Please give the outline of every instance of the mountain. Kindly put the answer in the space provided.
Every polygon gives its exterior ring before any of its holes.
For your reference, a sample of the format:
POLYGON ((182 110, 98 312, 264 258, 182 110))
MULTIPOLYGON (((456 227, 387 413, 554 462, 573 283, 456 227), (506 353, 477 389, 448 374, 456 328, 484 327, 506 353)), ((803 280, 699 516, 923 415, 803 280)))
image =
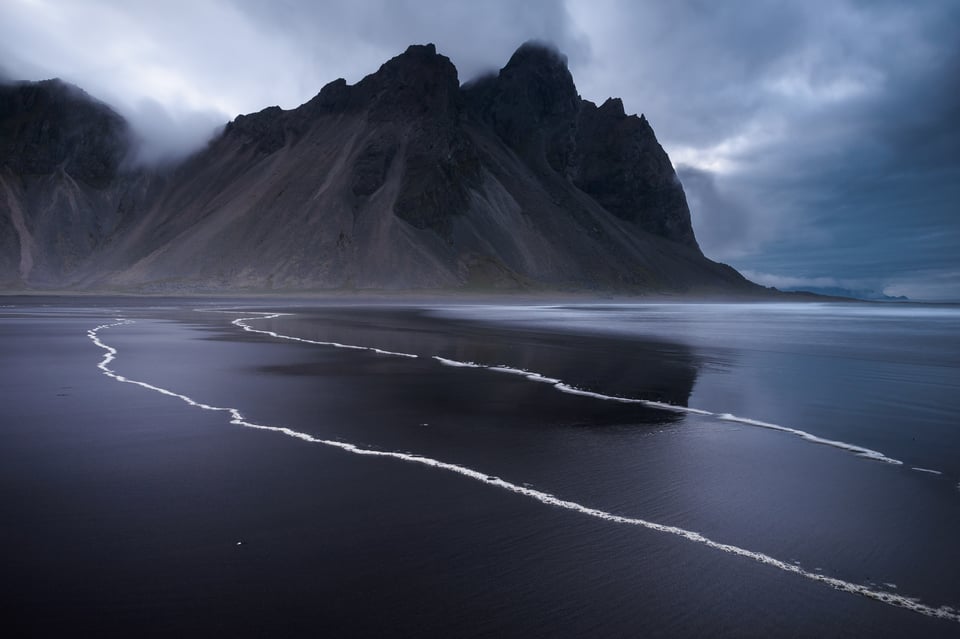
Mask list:
POLYGON ((646 118, 626 114, 619 98, 597 105, 579 97, 564 57, 548 47, 529 42, 518 49, 500 72, 461 86, 455 66, 432 45, 413 46, 352 86, 340 79, 325 85, 314 98, 292 111, 273 107, 234 119, 202 150, 172 168, 135 168, 126 161, 135 142, 127 123, 113 111, 76 88, 56 80, 0 86, 0 287, 167 292, 362 289, 470 289, 593 290, 633 292, 761 292, 733 269, 705 258, 696 243, 682 186, 646 118))
POLYGON ((126 213, 117 198, 117 179, 122 161, 132 140, 128 127, 121 117, 77 88, 57 80, 0 87, 0 286, 7 288, 27 286, 55 286, 69 281, 92 256, 100 243, 119 223, 126 213))

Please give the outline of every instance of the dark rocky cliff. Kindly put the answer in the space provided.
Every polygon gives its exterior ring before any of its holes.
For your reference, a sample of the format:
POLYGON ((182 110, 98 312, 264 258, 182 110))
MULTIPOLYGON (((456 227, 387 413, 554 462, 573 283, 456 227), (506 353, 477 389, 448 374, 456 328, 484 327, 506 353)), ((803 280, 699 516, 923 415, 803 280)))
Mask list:
POLYGON ((548 47, 528 42, 518 50, 497 76, 484 79, 466 88, 475 117, 490 124, 504 142, 541 172, 548 170, 564 175, 577 187, 619 218, 635 224, 647 232, 693 247, 697 247, 683 190, 670 161, 645 118, 625 115, 621 99, 611 98, 599 107, 578 95, 564 57, 548 47))
POLYGON ((124 120, 107 106, 96 101, 80 89, 56 79, 34 83, 20 83, 0 87, 0 165, 19 175, 48 175, 61 169, 74 178, 95 187, 105 187, 113 181, 131 142, 128 126, 124 120))
POLYGON ((114 111, 76 87, 56 79, 39 82, 0 85, 0 264, 0 284, 6 288, 39 287, 58 287, 69 283, 88 261, 95 256, 125 214, 124 206, 133 207, 126 194, 129 181, 122 168, 133 140, 127 123, 114 111))
POLYGON ((164 172, 125 170, 123 161, 131 140, 126 124, 106 106, 57 81, 0 88, 0 285, 147 291, 498 288, 651 292, 748 292, 754 287, 730 268, 705 259, 696 244, 682 187, 646 118, 625 115, 621 101, 612 98, 599 107, 579 97, 563 56, 543 45, 521 46, 498 74, 461 86, 454 65, 431 45, 413 46, 353 86, 337 79, 297 109, 270 108, 234 119, 204 150, 164 172))

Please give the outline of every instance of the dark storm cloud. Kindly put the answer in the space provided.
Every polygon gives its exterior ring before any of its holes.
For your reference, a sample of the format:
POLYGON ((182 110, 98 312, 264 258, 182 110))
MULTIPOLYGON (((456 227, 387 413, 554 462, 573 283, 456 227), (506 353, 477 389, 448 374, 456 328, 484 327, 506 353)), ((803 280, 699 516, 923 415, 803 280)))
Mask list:
POLYGON ((119 108, 141 132, 146 160, 187 152, 232 116, 276 104, 289 109, 312 97, 324 83, 339 77, 355 82, 412 43, 432 42, 457 65, 462 81, 503 65, 517 45, 528 39, 549 40, 567 55, 581 94, 594 101, 621 95, 628 111, 645 112, 677 167, 689 195, 699 240, 709 255, 748 270, 768 283, 786 278, 868 283, 960 297, 958 204, 960 194, 960 3, 953 0, 910 2, 844 0, 799 2, 681 0, 658 2, 615 0, 432 2, 416 0, 359 0, 340 2, 230 0, 147 2, 13 0, 0 4, 0 60, 12 77, 31 79, 59 75, 119 108))
POLYGON ((764 242, 772 229, 766 227, 763 213, 743 200, 742 196, 718 188, 716 176, 711 172, 685 165, 677 165, 677 173, 683 185, 690 208, 695 231, 702 250, 709 255, 737 256, 748 253, 764 242))
MULTIPOLYGON (((572 12, 575 22, 587 31, 594 58, 575 71, 582 91, 594 98, 614 92, 618 83, 628 108, 646 113, 674 162, 707 173, 680 172, 693 206, 698 236, 707 253, 753 272, 771 284, 781 277, 869 281, 880 288, 894 281, 903 293, 912 284, 928 298, 931 280, 954 282, 960 244, 960 63, 960 2, 902 2, 714 3, 690 1, 665 3, 600 2, 572 12), (750 233, 740 231, 749 218, 750 233), (609 65, 619 52, 621 64, 609 65)), ((943 296, 960 297, 960 286, 943 286, 943 296)))

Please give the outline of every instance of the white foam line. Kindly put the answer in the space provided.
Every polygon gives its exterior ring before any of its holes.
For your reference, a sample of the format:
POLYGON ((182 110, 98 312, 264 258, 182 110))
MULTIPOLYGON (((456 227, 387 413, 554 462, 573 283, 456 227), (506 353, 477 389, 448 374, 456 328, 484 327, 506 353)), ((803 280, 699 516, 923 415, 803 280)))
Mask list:
POLYGON ((728 413, 714 415, 719 419, 727 421, 745 424, 793 434, 813 443, 825 445, 849 451, 859 456, 874 460, 896 465, 903 465, 902 461, 887 456, 882 453, 860 446, 836 440, 826 439, 798 429, 746 418, 739 417, 728 413))
POLYGON ((610 395, 580 389, 563 382, 559 379, 547 377, 534 372, 503 366, 492 366, 470 362, 453 360, 433 355, 434 359, 447 366, 478 368, 499 372, 520 375, 529 380, 549 384, 561 392, 608 401, 636 404, 663 410, 713 417, 726 421, 733 422, 775 430, 795 435, 813 443, 830 446, 851 452, 866 458, 896 465, 902 465, 902 461, 887 456, 877 451, 845 442, 823 438, 802 430, 738 416, 727 413, 719 413, 656 401, 610 395))
POLYGON ((445 365, 453 367, 483 368, 485 368, 485 366, 471 362, 467 362, 447 359, 439 356, 433 356, 433 359, 439 361, 445 365))
MULTIPOLYGON (((362 346, 335 342, 314 340, 281 334, 273 331, 257 329, 250 326, 246 321, 257 319, 272 319, 290 314, 278 313, 256 313, 262 317, 243 317, 235 319, 231 323, 249 332, 267 335, 276 338, 316 345, 327 346, 343 349, 369 351, 377 354, 409 358, 418 358, 417 354, 390 351, 374 347, 362 346)), ((216 313, 225 311, 212 311, 216 313)))
POLYGON ((805 570, 797 565, 783 561, 762 553, 713 540, 699 533, 677 527, 619 515, 566 500, 524 485, 519 485, 467 467, 410 453, 368 449, 346 442, 323 439, 285 427, 264 425, 248 421, 237 408, 212 406, 173 391, 144 382, 123 377, 108 366, 117 357, 117 350, 99 339, 98 334, 103 329, 134 323, 130 320, 118 319, 116 323, 100 325, 88 331, 88 338, 106 353, 97 367, 107 376, 119 382, 128 383, 178 399, 191 406, 207 410, 229 413, 231 424, 253 429, 276 432, 307 442, 336 448, 356 455, 389 458, 456 473, 479 482, 536 500, 546 505, 568 510, 609 522, 640 527, 672 535, 730 554, 742 557, 824 584, 841 591, 862 596, 924 615, 960 623, 960 615, 948 606, 935 607, 923 604, 917 599, 884 591, 873 590, 866 586, 805 570))
MULTIPOLYGON (((903 465, 902 461, 888 456, 880 452, 851 443, 823 438, 803 430, 739 416, 728 413, 719 413, 657 401, 611 395, 584 390, 568 384, 559 379, 548 377, 536 372, 502 365, 494 366, 433 356, 434 359, 447 366, 456 367, 481 368, 497 372, 521 376, 531 381, 549 384, 561 392, 607 401, 637 404, 661 410, 712 417, 725 421, 769 429, 794 435, 812 443, 829 446, 850 452, 865 458, 895 465, 903 465)), ((271 319, 290 314, 257 312, 249 311, 263 317, 246 317, 233 320, 233 324, 247 331, 299 342, 357 350, 366 350, 380 354, 414 358, 418 355, 383 350, 378 348, 312 340, 279 334, 275 332, 251 328, 245 321, 256 319, 271 319)), ((234 313, 238 311, 225 310, 197 309, 210 312, 234 313)), ((933 474, 942 474, 934 470, 914 468, 916 470, 933 474)))
POLYGON ((934 470, 921 467, 911 467, 912 470, 920 472, 938 475, 942 475, 941 471, 934 470))

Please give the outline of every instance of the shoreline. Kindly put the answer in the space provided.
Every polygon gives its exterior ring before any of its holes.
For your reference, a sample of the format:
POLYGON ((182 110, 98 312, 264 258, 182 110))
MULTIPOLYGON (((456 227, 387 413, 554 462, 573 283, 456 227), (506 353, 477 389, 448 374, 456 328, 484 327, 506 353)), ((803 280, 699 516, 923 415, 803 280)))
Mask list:
POLYGON ((496 291, 428 290, 339 290, 301 291, 223 291, 182 293, 111 291, 76 291, 67 289, 47 290, 0 290, 0 298, 69 298, 88 299, 95 298, 192 300, 196 299, 289 300, 305 301, 317 303, 340 302, 366 303, 399 302, 410 304, 459 301, 470 303, 542 303, 546 304, 583 303, 846 303, 912 305, 953 305, 959 302, 943 301, 890 300, 868 300, 820 295, 815 293, 772 291, 766 294, 654 293, 591 292, 585 291, 496 291))

